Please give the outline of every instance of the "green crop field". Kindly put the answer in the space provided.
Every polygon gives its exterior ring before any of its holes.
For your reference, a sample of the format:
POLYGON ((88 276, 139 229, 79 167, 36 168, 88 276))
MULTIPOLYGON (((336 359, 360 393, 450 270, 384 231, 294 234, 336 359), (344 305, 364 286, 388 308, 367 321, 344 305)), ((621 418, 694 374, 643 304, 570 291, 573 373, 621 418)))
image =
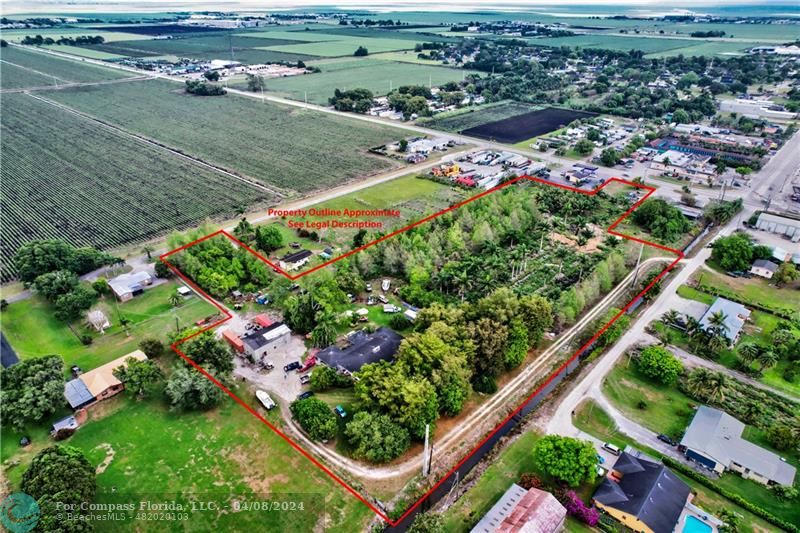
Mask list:
POLYGON ((3 200, 0 229, 4 279, 14 271, 9 262, 19 245, 34 239, 58 237, 78 246, 89 245, 109 248, 156 236, 174 229, 198 223, 208 217, 233 216, 238 208, 272 199, 262 191, 219 173, 178 157, 162 149, 142 143, 24 94, 3 95, 1 129, 3 141, 3 164, 0 168, 0 184, 3 200))
POLYGON ((440 114, 429 120, 419 121, 419 123, 432 128, 452 132, 457 132, 484 124, 501 120, 536 110, 536 106, 515 102, 502 102, 450 113, 440 114))
POLYGON ((410 50, 414 48, 415 42, 401 39, 371 38, 348 36, 347 38, 328 41, 294 44, 288 44, 276 46, 266 46, 267 50, 327 57, 336 57, 352 55, 360 45, 366 47, 370 53, 376 53, 401 50, 410 50))
POLYGON ((738 42, 710 41, 701 41, 696 44, 683 48, 675 49, 659 52, 647 54, 647 57, 653 58, 668 57, 680 54, 684 56, 693 56, 740 55, 745 53, 747 49, 755 45, 753 44, 738 42))
POLYGON ((394 164, 391 160, 367 154, 369 148, 402 138, 405 133, 392 127, 275 104, 234 95, 203 97, 187 95, 178 84, 157 80, 146 80, 112 85, 69 89, 48 93, 48 97, 202 159, 246 175, 262 182, 290 190, 304 192, 340 185, 345 181, 391 168, 394 164))
POLYGON ((123 55, 119 54, 110 53, 85 47, 65 45, 46 45, 41 48, 43 48, 54 51, 91 59, 106 60, 114 60, 123 58, 123 55))
POLYGON ((29 87, 43 85, 51 85, 75 82, 93 82, 131 77, 132 74, 122 71, 60 58, 41 52, 30 51, 16 47, 5 47, 0 50, 0 60, 3 66, 2 77, 2 89, 29 87), (6 71, 8 65, 13 67, 6 71))
POLYGON ((266 90, 277 93, 286 97, 302 101, 307 96, 309 102, 326 105, 336 89, 367 88, 377 95, 385 95, 393 88, 403 85, 410 85, 414 84, 439 86, 450 81, 461 81, 464 76, 474 72, 437 66, 395 62, 368 58, 317 65, 323 72, 299 76, 270 79, 266 80, 266 90))
POLYGON ((68 28, 47 28, 25 29, 5 29, 0 32, 0 37, 10 42, 19 42, 25 37, 39 35, 56 39, 62 37, 75 37, 87 35, 98 36, 102 36, 106 42, 110 42, 122 40, 130 40, 139 39, 143 40, 150 39, 151 36, 120 32, 112 32, 101 30, 76 27, 68 28))
POLYGON ((620 36, 612 34, 588 34, 569 37, 555 37, 528 39, 529 43, 534 46, 563 46, 587 48, 598 48, 622 51, 633 50, 640 50, 647 54, 687 48, 706 42, 701 40, 678 39, 620 36))

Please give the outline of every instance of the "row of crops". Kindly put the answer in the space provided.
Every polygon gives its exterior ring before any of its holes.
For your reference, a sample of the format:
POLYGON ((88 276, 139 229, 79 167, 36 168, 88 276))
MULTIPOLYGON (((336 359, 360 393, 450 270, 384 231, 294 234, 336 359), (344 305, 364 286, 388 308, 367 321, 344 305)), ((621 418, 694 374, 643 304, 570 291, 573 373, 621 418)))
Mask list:
POLYGON ((4 206, 0 214, 0 232, 3 281, 13 277, 14 271, 11 259, 20 245, 31 240, 57 237, 78 246, 91 245, 103 248, 110 248, 141 241, 212 218, 233 216, 239 208, 272 201, 268 194, 224 175, 173 155, 162 149, 142 143, 24 94, 3 95, 0 129, 3 141, 3 163, 0 167, 0 190, 4 206))
POLYGON ((340 185, 349 180, 389 169, 396 164, 391 159, 369 155, 367 149, 403 138, 406 134, 397 128, 252 99, 231 94, 217 97, 199 97, 187 95, 179 85, 164 80, 146 80, 99 86, 87 86, 48 92, 47 97, 130 131, 147 137, 213 164, 230 169, 260 181, 268 186, 304 193, 340 185))

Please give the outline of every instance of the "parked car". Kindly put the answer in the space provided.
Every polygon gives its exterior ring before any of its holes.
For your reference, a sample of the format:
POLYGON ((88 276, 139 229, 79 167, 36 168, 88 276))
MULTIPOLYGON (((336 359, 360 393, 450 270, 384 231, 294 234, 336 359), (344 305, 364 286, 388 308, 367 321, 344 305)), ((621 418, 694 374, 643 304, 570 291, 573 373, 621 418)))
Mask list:
POLYGON ((614 455, 620 455, 622 451, 620 448, 613 444, 608 442, 603 444, 602 448, 614 455))
POLYGON ((309 375, 305 374, 307 375, 302 375, 300 378, 300 383, 303 384, 307 384, 309 383, 311 379, 310 375, 309 375))
POLYGON ((345 410, 342 406, 338 405, 334 409, 336 413, 340 418, 344 418, 348 415, 347 414, 345 410))
POLYGON ((285 372, 289 372, 296 369, 301 368, 302 365, 297 361, 295 361, 284 366, 284 370, 285 372))
POLYGON ((273 409, 276 405, 267 392, 259 389, 255 393, 257 398, 262 405, 265 409, 269 410, 273 409))
POLYGON ((313 391, 306 391, 298 395, 298 400, 301 400, 309 398, 315 395, 313 391))
POLYGON ((596 455, 598 462, 598 464, 602 464, 605 462, 605 458, 599 454, 596 455))
POLYGON ((677 442, 673 439, 667 435, 663 434, 658 434, 657 439, 671 446, 676 446, 677 442))

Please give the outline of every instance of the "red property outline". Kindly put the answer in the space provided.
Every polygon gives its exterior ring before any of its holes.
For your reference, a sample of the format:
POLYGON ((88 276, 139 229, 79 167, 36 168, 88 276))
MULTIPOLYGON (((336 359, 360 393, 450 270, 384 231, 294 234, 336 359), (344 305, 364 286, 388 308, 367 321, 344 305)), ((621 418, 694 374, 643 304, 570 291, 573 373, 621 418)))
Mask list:
POLYGON ((222 312, 225 317, 170 345, 174 351, 235 401, 282 438, 291 446, 362 502, 391 526, 397 526, 460 467, 510 419, 514 416, 535 396, 615 322, 641 297, 647 292, 684 258, 684 252, 615 231, 616 227, 656 191, 655 187, 639 184, 616 177, 609 179, 596 189, 585 190, 530 176, 520 176, 447 208, 310 269, 292 276, 281 269, 224 230, 220 230, 161 255, 160 259, 178 276, 222 312), (224 235, 269 265, 275 270, 291 280, 295 280, 412 228, 524 179, 591 196, 596 194, 612 182, 618 182, 648 191, 645 195, 635 203, 606 230, 609 234, 647 245, 677 255, 676 259, 661 271, 656 277, 593 336, 580 347, 513 411, 490 432, 462 459, 395 521, 390 518, 298 444, 237 396, 179 349, 179 345, 204 332, 214 328, 232 318, 231 313, 171 264, 166 258, 191 246, 219 235, 224 235))

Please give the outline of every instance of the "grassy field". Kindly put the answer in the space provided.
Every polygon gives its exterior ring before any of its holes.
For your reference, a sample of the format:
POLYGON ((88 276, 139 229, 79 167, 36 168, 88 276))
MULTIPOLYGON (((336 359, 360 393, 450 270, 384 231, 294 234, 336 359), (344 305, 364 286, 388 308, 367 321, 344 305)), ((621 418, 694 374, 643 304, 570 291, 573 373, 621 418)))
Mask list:
POLYGON ((110 53, 85 47, 65 45, 50 45, 48 46, 43 46, 43 48, 54 51, 87 58, 101 60, 116 60, 124 57, 123 55, 119 54, 110 53))
POLYGON ((130 73, 94 65, 85 64, 75 61, 60 58, 44 53, 31 51, 15 47, 5 47, 0 50, 0 60, 3 67, 0 88, 4 89, 61 84, 75 82, 93 82, 131 77, 130 73), (6 70, 8 64, 16 68, 6 70))
POLYGON ((441 65, 441 62, 437 60, 425 59, 419 59, 416 52, 412 51, 400 51, 396 52, 388 52, 370 55, 370 59, 378 59, 383 60, 426 65, 441 65))
POLYGON ((122 40, 149 39, 149 36, 131 33, 103 31, 104 30, 87 30, 86 28, 72 27, 70 28, 47 28, 25 29, 5 29, 0 32, 0 37, 10 42, 17 43, 27 36, 43 35, 41 37, 49 37, 55 39, 62 37, 73 37, 84 36, 88 34, 95 36, 102 36, 106 42, 112 42, 122 40))
POLYGON ((179 85, 163 81, 150 80, 102 87, 88 87, 48 93, 51 98, 202 159, 246 175, 267 184, 290 190, 305 192, 340 185, 349 180, 389 169, 396 164, 385 158, 369 155, 366 149, 402 138, 404 133, 389 126, 377 125, 232 95, 220 97, 200 97, 187 95, 179 85))
MULTIPOLYGON (((335 89, 365 88, 370 90, 377 95, 385 95, 392 89, 404 85, 429 85, 438 86, 451 81, 460 81, 471 72, 444 67, 368 59, 355 59, 350 61, 345 61, 319 65, 322 72, 298 76, 270 79, 266 80, 266 90, 293 99, 303 101, 306 97, 309 102, 324 105, 328 105, 328 99, 333 96, 335 89)), ((238 86, 245 88, 243 80, 238 86)))
POLYGON ((800 311, 800 291, 793 287, 779 288, 772 285, 769 281, 759 277, 747 278, 736 278, 715 272, 704 270, 698 275, 698 282, 705 286, 728 292, 736 293, 745 301, 772 308, 776 307, 791 313, 800 311))
POLYGON ((298 44, 286 44, 266 47, 266 50, 326 57, 336 57, 352 55, 361 46, 366 47, 370 53, 377 53, 401 50, 413 50, 416 42, 399 39, 349 37, 344 39, 298 44))
POLYGON ((0 190, 3 196, 2 225, 2 257, 6 274, 13 272, 8 263, 20 245, 33 239, 59 237, 75 245, 108 248, 138 241, 201 222, 208 217, 232 217, 239 208, 273 200, 271 195, 242 182, 178 157, 160 148, 145 144, 24 94, 8 94, 3 97, 1 127, 4 163, 0 169, 0 190))
POLYGON ((650 37, 641 37, 613 34, 606 34, 594 33, 569 37, 554 37, 527 39, 530 44, 536 46, 565 46, 587 48, 597 48, 621 51, 640 50, 647 54, 672 55, 680 53, 686 56, 728 53, 743 50, 754 45, 748 43, 703 41, 699 39, 682 39, 650 37))
MULTIPOLYGON (((611 442, 623 449, 629 445, 657 458, 661 457, 659 453, 644 446, 618 430, 610 415, 592 400, 588 399, 580 404, 573 419, 575 426, 587 433, 606 442, 611 442)), ((743 517, 743 522, 739 529, 743 533, 755 533, 772 530, 774 526, 695 481, 678 474, 691 488, 695 495, 694 504, 714 514, 718 514, 721 509, 733 509, 743 517)))
POLYGON ((53 307, 43 299, 36 296, 10 304, 2 313, 2 331, 21 360, 51 354, 58 354, 64 359, 66 372, 75 363, 86 371, 136 350, 140 341, 145 338, 165 339, 167 333, 176 327, 176 322, 182 327, 190 326, 198 320, 215 314, 216 308, 202 299, 195 296, 188 298, 176 309, 167 302, 169 297, 179 285, 172 282, 147 289, 142 295, 124 303, 117 303, 109 296, 99 301, 93 308, 103 310, 113 326, 102 335, 86 327, 81 319, 69 325, 55 318, 53 307), (90 333, 93 338, 92 344, 84 347, 78 339, 76 334, 90 333), (120 315, 129 320, 129 335, 124 331, 119 322, 120 315))
POLYGON ((424 126, 451 132, 457 132, 488 123, 501 120, 526 113, 535 110, 537 106, 514 102, 501 102, 449 113, 443 113, 429 120, 420 121, 424 126))
MULTIPOLYGON (((308 531, 321 530, 346 533, 363 530, 366 522, 374 513, 292 448, 276 434, 231 400, 226 400, 221 407, 209 412, 180 413, 167 410, 159 399, 139 402, 120 395, 97 408, 105 417, 90 421, 65 443, 81 449, 93 465, 101 465, 97 478, 97 502, 193 500, 218 502, 223 511, 190 512, 186 521, 140 521, 132 518, 124 523, 96 522, 97 531, 230 531, 259 530, 308 531), (233 501, 268 501, 295 502, 303 510, 287 511, 232 511, 233 501)), ((16 453, 13 459, 23 462, 7 471, 12 485, 17 487, 25 465, 36 451, 47 444, 45 435, 33 434, 34 444, 27 449, 16 453)), ((9 442, 4 439, 4 454, 18 450, 14 439, 9 442)), ((243 398, 252 399, 252 393, 244 389, 235 391, 243 398)), ((279 423, 277 415, 271 414, 274 423, 279 423)))

